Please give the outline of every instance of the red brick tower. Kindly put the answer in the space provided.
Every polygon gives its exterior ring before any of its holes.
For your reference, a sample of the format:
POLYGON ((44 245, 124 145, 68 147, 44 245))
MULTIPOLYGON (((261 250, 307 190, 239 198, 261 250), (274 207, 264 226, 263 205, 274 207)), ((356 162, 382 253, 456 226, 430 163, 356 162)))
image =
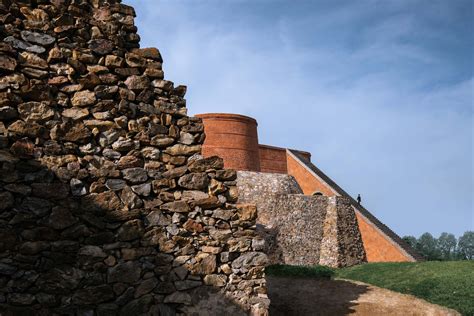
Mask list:
POLYGON ((214 155, 218 155, 224 159, 225 167, 230 169, 252 171, 260 171, 260 164, 259 147, 257 129, 257 120, 246 116, 236 114, 214 113, 195 115, 202 119, 205 127, 206 139, 202 149, 202 154, 206 157, 214 155))

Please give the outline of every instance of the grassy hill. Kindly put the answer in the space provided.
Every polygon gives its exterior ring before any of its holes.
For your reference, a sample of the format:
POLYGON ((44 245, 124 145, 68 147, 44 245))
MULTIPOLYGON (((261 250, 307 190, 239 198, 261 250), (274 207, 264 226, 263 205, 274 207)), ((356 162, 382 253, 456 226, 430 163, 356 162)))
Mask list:
POLYGON ((343 269, 336 270, 336 277, 340 278, 356 280, 403 293, 410 294, 430 302, 448 307, 456 310, 460 312, 464 315, 474 315, 474 261, 432 262, 408 263, 377 263, 365 264, 343 269))

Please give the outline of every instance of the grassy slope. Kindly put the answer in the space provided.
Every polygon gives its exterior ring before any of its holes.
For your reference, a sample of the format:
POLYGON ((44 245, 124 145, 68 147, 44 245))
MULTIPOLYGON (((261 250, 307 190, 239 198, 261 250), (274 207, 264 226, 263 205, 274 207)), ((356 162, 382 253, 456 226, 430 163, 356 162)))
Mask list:
POLYGON ((344 269, 340 269, 336 271, 336 277, 357 280, 399 292, 413 295, 433 303, 445 306, 459 311, 464 315, 474 315, 474 261, 457 261, 455 262, 432 262, 410 263, 378 263, 366 264, 344 269))

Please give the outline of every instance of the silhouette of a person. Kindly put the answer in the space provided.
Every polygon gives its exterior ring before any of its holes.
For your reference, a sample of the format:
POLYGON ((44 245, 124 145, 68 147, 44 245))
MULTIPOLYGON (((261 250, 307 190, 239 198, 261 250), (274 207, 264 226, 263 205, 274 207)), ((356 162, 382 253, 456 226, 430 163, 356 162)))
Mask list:
POLYGON ((360 205, 361 203, 361 196, 362 195, 358 194, 357 199, 358 204, 360 205))

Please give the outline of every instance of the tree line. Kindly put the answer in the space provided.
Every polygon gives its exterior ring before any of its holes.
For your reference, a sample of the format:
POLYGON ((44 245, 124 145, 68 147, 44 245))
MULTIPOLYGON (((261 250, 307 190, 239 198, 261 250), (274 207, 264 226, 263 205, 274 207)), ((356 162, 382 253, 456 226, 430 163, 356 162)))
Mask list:
POLYGON ((403 240, 425 257, 426 260, 474 260, 474 231, 467 231, 457 239, 454 235, 446 232, 444 232, 437 238, 433 237, 433 235, 427 232, 423 234, 418 238, 411 236, 404 236, 403 240))

